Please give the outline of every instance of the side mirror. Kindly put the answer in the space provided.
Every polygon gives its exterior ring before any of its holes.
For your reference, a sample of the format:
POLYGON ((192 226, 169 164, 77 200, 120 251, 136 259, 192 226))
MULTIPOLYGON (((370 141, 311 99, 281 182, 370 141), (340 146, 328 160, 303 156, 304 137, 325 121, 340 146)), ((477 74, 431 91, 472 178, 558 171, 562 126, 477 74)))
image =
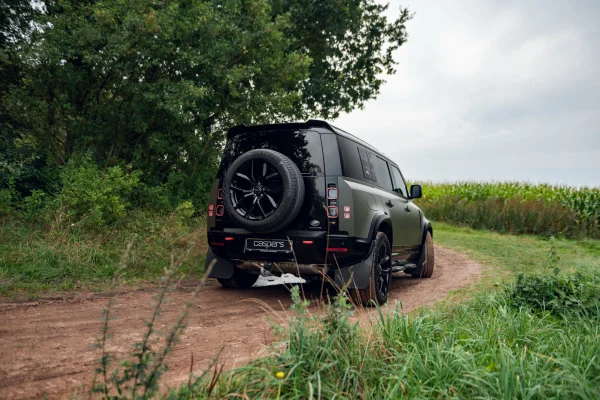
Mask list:
POLYGON ((410 190, 410 196, 412 199, 421 198, 422 196, 422 189, 420 185, 411 185, 410 190))

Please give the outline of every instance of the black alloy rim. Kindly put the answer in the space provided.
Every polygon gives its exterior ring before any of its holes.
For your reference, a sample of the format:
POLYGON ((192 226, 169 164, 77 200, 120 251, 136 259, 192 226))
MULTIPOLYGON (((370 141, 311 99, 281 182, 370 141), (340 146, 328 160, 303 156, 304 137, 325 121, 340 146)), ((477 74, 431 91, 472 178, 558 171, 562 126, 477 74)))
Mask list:
POLYGON ((379 276, 377 282, 377 289, 381 296, 387 296, 389 290, 391 278, 391 253, 388 245, 386 242, 382 242, 378 248, 375 255, 374 264, 378 266, 379 272, 379 276))
POLYGON ((241 165, 235 172, 229 189, 233 208, 239 215, 248 220, 259 221, 267 218, 275 212, 279 207, 283 199, 283 179, 280 173, 274 165, 267 161, 262 159, 254 159, 241 165))

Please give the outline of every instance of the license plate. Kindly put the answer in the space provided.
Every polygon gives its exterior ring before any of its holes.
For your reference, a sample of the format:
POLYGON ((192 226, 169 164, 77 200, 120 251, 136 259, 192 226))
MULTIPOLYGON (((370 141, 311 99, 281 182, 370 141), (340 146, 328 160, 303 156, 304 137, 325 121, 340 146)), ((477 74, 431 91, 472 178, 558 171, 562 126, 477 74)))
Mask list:
POLYGON ((288 240, 280 239, 261 239, 248 238, 246 241, 246 251, 251 251, 273 253, 291 253, 291 245, 288 240))

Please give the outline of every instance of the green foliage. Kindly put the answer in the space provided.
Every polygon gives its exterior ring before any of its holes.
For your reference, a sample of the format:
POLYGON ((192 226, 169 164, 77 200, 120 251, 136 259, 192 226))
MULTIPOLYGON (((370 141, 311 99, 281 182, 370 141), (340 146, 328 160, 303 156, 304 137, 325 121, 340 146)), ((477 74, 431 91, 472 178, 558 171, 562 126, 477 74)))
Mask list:
POLYGON ((59 290, 90 289, 105 289, 110 283, 119 262, 123 249, 133 236, 138 237, 132 248, 124 270, 120 273, 122 282, 129 284, 157 281, 162 275, 171 255, 193 246, 193 251, 179 270, 192 278, 202 276, 206 251, 206 228, 203 221, 193 218, 183 222, 174 214, 163 216, 134 210, 118 227, 107 229, 89 229, 80 224, 46 223, 35 218, 21 219, 12 216, 3 220, 0 229, 0 296, 21 297, 59 290))
POLYGON ((85 161, 77 162, 72 161, 62 170, 61 175, 63 186, 57 200, 61 207, 66 208, 67 218, 83 218, 86 225, 95 226, 121 220, 126 214, 126 208, 129 204, 128 197, 130 193, 139 183, 139 173, 135 171, 131 172, 124 172, 122 168, 118 166, 108 168, 106 172, 100 171, 95 165, 85 161))
POLYGON ((575 311, 595 313, 600 305, 600 280, 598 276, 590 276, 577 273, 568 275, 560 274, 541 274, 529 275, 519 274, 515 285, 506 290, 510 300, 510 304, 515 307, 528 307, 535 310, 546 310, 556 314, 570 313, 575 311))
MULTIPOLYGON (((263 0, 187 1, 158 2, 153 0, 88 2, 61 0, 42 2, 44 13, 23 13, 24 23, 12 13, 3 14, 0 23, 8 15, 8 26, 45 27, 25 34, 14 35, 0 55, 10 60, 11 69, 0 75, 0 108, 2 132, 0 147, 0 172, 12 178, 20 197, 28 197, 32 190, 55 191, 59 169, 81 154, 88 154, 99 170, 108 172, 112 167, 131 165, 144 186, 131 195, 143 205, 162 208, 168 199, 169 211, 185 200, 199 206, 204 205, 219 162, 226 129, 232 125, 303 119, 309 116, 334 117, 341 111, 348 111, 375 97, 383 81, 381 75, 394 73, 393 52, 406 41, 405 23, 411 17, 403 8, 397 20, 388 22, 384 14, 386 8, 371 0, 344 0, 333 2, 263 0), (149 195, 154 188, 164 188, 168 194, 156 203, 149 195)), ((10 0, 6 6, 19 10, 32 2, 10 0)), ((6 188, 6 182, 0 181, 0 189, 6 188)))
POLYGON ((578 188, 540 184, 536 185, 525 183, 508 182, 492 183, 458 182, 456 183, 425 183, 423 191, 424 197, 417 202, 432 220, 462 224, 478 229, 486 229, 519 234, 537 234, 547 236, 560 236, 575 237, 588 236, 600 238, 600 188, 578 188))
POLYGON ((327 317, 316 316, 307 323, 308 310, 295 318, 296 322, 290 324, 286 346, 277 346, 273 355, 217 377, 217 382, 202 378, 171 393, 170 398, 220 398, 235 397, 287 399, 332 398, 388 399, 397 398, 524 398, 539 399, 554 397, 592 399, 600 396, 600 343, 597 339, 600 332, 597 316, 567 313, 558 318, 545 314, 532 313, 528 308, 514 308, 503 294, 482 296, 463 304, 454 304, 439 310, 425 309, 413 316, 404 315, 398 305, 395 310, 381 310, 372 330, 362 331, 348 317, 348 311, 338 300, 325 311, 327 317), (277 379, 276 372, 283 372, 285 378, 277 379))

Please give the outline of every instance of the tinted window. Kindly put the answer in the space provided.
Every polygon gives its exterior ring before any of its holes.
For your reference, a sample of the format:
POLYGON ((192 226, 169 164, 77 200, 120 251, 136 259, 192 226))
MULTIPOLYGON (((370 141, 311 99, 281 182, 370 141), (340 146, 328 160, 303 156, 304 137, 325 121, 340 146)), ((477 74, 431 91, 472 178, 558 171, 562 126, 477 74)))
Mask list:
POLYGON ((365 149, 361 147, 358 147, 359 158, 360 158, 363 173, 363 177, 366 179, 372 180, 376 180, 372 166, 368 158, 367 153, 365 149))
POLYGON ((325 173, 328 175, 342 175, 342 170, 339 151, 338 146, 336 139, 336 135, 332 134, 322 133, 321 136, 322 147, 324 156, 324 160, 326 160, 326 169, 325 173))
POLYGON ((299 168, 302 173, 306 175, 322 175, 324 171, 323 160, 323 155, 321 143, 320 134, 316 132, 310 131, 278 130, 280 131, 251 132, 240 134, 228 140, 224 153, 219 174, 219 178, 224 174, 224 170, 239 156, 253 149, 269 149, 282 153, 291 159, 299 168))
POLYGON ((398 192, 400 194, 405 197, 408 197, 407 192, 406 185, 400 172, 398 168, 392 165, 390 165, 394 182, 394 190, 398 192))
POLYGON ((357 144, 349 139, 336 135, 341 156, 344 176, 355 179, 365 181, 364 172, 359 155, 357 144))
POLYGON ((387 190, 393 191, 393 186, 390 174, 388 167, 388 162, 371 152, 369 152, 369 160, 371 164, 373 170, 375 174, 377 185, 387 190))

